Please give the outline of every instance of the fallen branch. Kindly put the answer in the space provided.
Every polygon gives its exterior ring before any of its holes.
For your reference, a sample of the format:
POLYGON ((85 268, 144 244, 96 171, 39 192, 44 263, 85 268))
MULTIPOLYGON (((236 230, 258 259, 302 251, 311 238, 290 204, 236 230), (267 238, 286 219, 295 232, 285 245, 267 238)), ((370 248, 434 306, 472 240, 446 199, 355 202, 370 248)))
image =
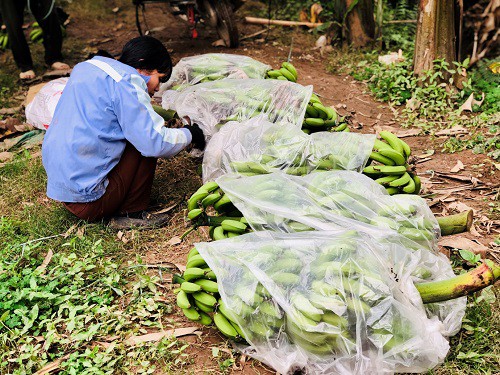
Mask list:
POLYGON ((252 24, 269 25, 293 26, 306 26, 310 28, 314 28, 319 26, 323 24, 323 23, 301 22, 297 21, 277 20, 272 20, 264 18, 250 17, 245 17, 245 22, 252 24))

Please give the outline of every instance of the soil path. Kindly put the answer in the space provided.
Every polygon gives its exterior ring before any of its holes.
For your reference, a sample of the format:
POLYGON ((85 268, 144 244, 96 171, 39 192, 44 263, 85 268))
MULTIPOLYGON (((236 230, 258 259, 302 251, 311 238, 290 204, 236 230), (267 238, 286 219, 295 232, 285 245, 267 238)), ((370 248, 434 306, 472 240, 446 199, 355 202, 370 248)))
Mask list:
MULTIPOLYGON (((150 28, 163 28, 153 35, 162 40, 172 53, 175 64, 181 57, 211 52, 218 52, 244 54, 276 67, 288 57, 290 41, 293 35, 292 60, 299 73, 299 83, 313 86, 325 104, 334 106, 340 114, 349 116, 353 132, 374 133, 378 126, 392 126, 399 128, 392 111, 387 105, 374 101, 371 95, 365 93, 366 88, 364 84, 356 82, 349 76, 333 75, 327 72, 328 58, 321 55, 319 51, 313 49, 314 38, 301 30, 284 32, 278 29, 271 31, 268 40, 250 39, 244 40, 240 48, 233 50, 210 45, 216 39, 214 33, 201 26, 199 40, 192 40, 186 23, 169 14, 165 8, 154 5, 147 12, 156 16, 149 18, 150 28)), ((476 224, 477 233, 465 235, 485 245, 493 241, 498 222, 493 222, 483 215, 491 213, 491 199, 494 195, 494 187, 498 188, 498 175, 492 174, 495 166, 483 155, 474 155, 469 151, 453 154, 441 154, 439 144, 443 141, 425 136, 404 138, 410 145, 415 155, 423 154, 425 150, 435 150, 429 160, 418 164, 417 171, 423 177, 427 190, 435 193, 430 199, 436 212, 448 212, 450 204, 459 202, 474 208, 482 221, 476 224), (459 159, 466 166, 460 175, 479 179, 483 184, 476 185, 479 189, 471 190, 470 185, 465 185, 465 190, 459 190, 465 183, 447 178, 431 178, 427 171, 449 172, 459 159)), ((133 7, 122 8, 112 19, 105 22, 105 26, 99 21, 74 17, 68 29, 68 43, 84 40, 84 45, 93 47, 84 49, 79 56, 72 56, 71 60, 83 60, 92 49, 105 49, 117 55, 126 41, 137 35, 134 18, 133 7)), ((232 356, 229 347, 213 329, 199 328, 203 333, 200 338, 187 338, 191 345, 187 352, 194 359, 192 364, 181 370, 190 373, 221 373, 236 372, 246 374, 275 373, 254 360, 245 363, 243 370, 241 358, 237 356, 234 367, 225 368, 222 361, 232 356), (222 348, 222 356, 216 357, 212 355, 212 347, 222 348)), ((190 195, 202 182, 196 170, 200 162, 183 154, 171 160, 163 161, 159 164, 155 193, 160 200, 165 202, 180 201, 184 195, 190 195)), ((167 261, 183 264, 187 253, 194 242, 208 239, 206 231, 202 230, 188 237, 187 241, 179 245, 171 245, 167 242, 174 236, 180 236, 187 228, 183 211, 174 216, 170 225, 151 235, 151 239, 137 250, 145 261, 152 264, 167 261)), ((174 326, 194 326, 178 313, 170 317, 174 326)), ((259 27, 240 24, 241 35, 248 35, 259 30, 259 27)))

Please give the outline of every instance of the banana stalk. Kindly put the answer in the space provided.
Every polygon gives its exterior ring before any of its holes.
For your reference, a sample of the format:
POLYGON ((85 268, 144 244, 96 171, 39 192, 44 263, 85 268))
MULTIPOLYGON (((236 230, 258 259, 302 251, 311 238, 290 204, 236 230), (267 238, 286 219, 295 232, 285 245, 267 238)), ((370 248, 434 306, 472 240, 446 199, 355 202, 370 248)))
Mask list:
POLYGON ((472 224, 473 218, 473 211, 469 210, 458 214, 441 217, 436 217, 441 230, 441 235, 445 236, 469 231, 472 224))
POLYGON ((415 285, 422 298, 423 304, 445 301, 469 295, 495 283, 500 277, 500 266, 490 260, 485 260, 481 265, 468 272, 450 279, 440 281, 421 283, 415 285))

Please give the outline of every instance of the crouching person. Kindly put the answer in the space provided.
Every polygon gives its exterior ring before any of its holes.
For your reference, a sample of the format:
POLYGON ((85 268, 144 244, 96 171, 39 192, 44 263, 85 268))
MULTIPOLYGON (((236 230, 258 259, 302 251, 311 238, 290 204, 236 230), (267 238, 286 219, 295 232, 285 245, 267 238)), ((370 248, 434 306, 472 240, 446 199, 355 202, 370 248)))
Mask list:
POLYGON ((150 102, 150 97, 158 90, 160 82, 167 81, 171 74, 172 64, 168 52, 161 42, 151 37, 140 37, 130 40, 124 47, 119 60, 99 56, 76 65, 59 101, 42 146, 43 164, 47 173, 47 197, 63 202, 65 207, 79 218, 90 221, 112 218, 111 224, 117 227, 151 227, 165 225, 168 221, 168 214, 152 214, 147 211, 158 157, 171 158, 192 143, 196 148, 203 149, 205 145, 203 133, 196 125, 177 129, 166 128, 162 117, 155 113, 150 102))

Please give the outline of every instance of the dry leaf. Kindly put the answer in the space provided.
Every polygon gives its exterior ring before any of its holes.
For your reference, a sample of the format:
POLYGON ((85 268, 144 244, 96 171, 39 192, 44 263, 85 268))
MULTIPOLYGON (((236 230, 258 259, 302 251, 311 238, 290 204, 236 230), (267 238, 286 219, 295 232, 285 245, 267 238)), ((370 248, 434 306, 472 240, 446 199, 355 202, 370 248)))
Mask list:
POLYGON ((167 243, 167 245, 171 245, 172 246, 180 244, 182 241, 180 237, 176 236, 172 237, 167 243))
POLYGON ((479 232, 474 224, 472 224, 470 229, 470 233, 476 237, 483 237, 479 232))
POLYGON ((459 160, 458 160, 456 165, 449 171, 452 173, 458 173, 460 171, 465 169, 464 166, 464 164, 459 160))
POLYGON ((472 210, 475 212, 471 207, 461 202, 453 202, 448 205, 448 208, 452 210, 458 211, 459 213, 462 212, 472 210))
POLYGON ((85 229, 84 227, 79 227, 76 232, 76 236, 81 239, 84 235, 85 229))
POLYGON ((484 254, 488 249, 487 247, 481 244, 471 240, 464 237, 447 236, 447 237, 441 239, 438 243, 439 245, 448 247, 452 248, 469 250, 475 253, 484 254))
POLYGON ((439 131, 434 134, 437 136, 448 136, 464 134, 468 134, 469 132, 469 130, 462 126, 460 126, 456 125, 458 126, 453 126, 452 128, 439 131))
POLYGON ((11 152, 3 151, 5 152, 0 152, 0 162, 6 162, 12 160, 14 156, 15 155, 11 152))
POLYGON ((389 131, 391 132, 400 138, 410 137, 413 136, 417 136, 421 133, 421 129, 408 129, 404 130, 400 128, 396 127, 389 126, 376 125, 374 128, 378 134, 381 131, 389 131))
POLYGON ((68 358, 69 358, 69 354, 68 354, 46 365, 41 369, 34 373, 34 375, 46 375, 59 369, 60 364, 68 358))
POLYGON ((148 342, 158 341, 166 337, 172 337, 170 336, 180 337, 197 333, 198 327, 185 327, 187 328, 173 329, 175 330, 162 331, 143 335, 139 336, 133 336, 127 339, 124 343, 128 345, 136 345, 141 343, 148 342))
POLYGON ((186 265, 178 264, 174 264, 176 268, 180 270, 178 271, 184 272, 186 269, 186 265))
POLYGON ((482 99, 479 101, 478 101, 474 99, 474 95, 475 94, 471 93, 468 99, 461 105, 459 109, 459 113, 460 113, 466 110, 471 112, 473 111, 472 107, 475 105, 481 106, 484 100, 486 94, 482 93, 482 99))
POLYGON ((50 248, 49 250, 41 265, 36 268, 36 271, 39 271, 43 272, 46 268, 50 261, 53 255, 53 252, 50 248))
POLYGON ((63 235, 64 238, 66 238, 72 234, 75 230, 77 228, 77 224, 75 224, 71 226, 63 235))

